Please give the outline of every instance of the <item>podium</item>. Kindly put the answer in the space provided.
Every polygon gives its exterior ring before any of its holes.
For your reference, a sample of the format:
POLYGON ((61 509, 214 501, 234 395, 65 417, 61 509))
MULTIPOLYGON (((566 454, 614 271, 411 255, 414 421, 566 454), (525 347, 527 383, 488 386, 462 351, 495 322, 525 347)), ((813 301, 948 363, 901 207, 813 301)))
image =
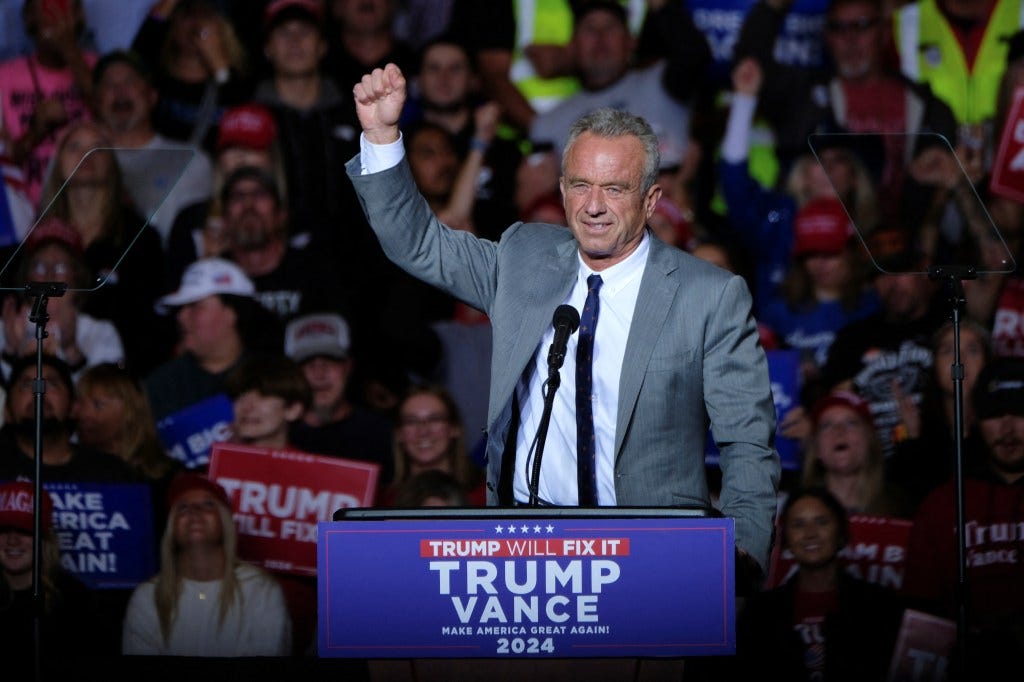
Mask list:
MULTIPOLYGON (((519 660, 519 669, 572 668, 595 658, 616 659, 632 671, 638 658, 662 659, 732 655, 735 651, 735 592, 733 519, 707 516, 703 510, 670 508, 513 508, 342 509, 318 527, 318 656, 371 659, 419 659, 421 669, 450 669, 459 661, 477 671, 519 660), (450 659, 446 667, 428 659, 450 659)), ((618 665, 605 660, 604 670, 618 665)))

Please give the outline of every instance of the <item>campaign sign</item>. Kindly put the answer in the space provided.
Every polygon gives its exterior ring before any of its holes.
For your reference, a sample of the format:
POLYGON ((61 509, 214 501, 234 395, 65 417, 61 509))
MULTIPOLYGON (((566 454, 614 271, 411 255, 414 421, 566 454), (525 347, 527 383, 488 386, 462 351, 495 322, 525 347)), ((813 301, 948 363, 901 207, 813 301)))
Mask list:
POLYGON ((1024 87, 1020 87, 1015 90, 1012 103, 1001 135, 998 149, 993 163, 990 184, 990 189, 993 193, 1018 202, 1024 202, 1024 87))
MULTIPOLYGON (((799 351, 791 350, 773 350, 766 352, 770 383, 777 419, 776 427, 775 446, 779 454, 781 465, 784 470, 800 470, 802 461, 799 442, 781 435, 778 429, 784 418, 789 412, 799 406, 800 358, 799 351)), ((706 446, 705 464, 718 466, 719 452, 709 430, 706 446)))
POLYGON ((732 518, 571 518, 536 515, 511 518, 480 517, 339 521, 320 524, 318 591, 318 652, 321 657, 390 658, 529 658, 727 655, 735 652, 734 575, 734 527, 732 518))
MULTIPOLYGON (((734 46, 738 39, 743 21, 756 0, 687 0, 686 5, 697 28, 704 34, 712 53, 712 73, 715 82, 727 86, 734 55, 734 46)), ((822 35, 828 4, 827 0, 796 0, 788 11, 781 31, 774 46, 774 56, 781 63, 797 66, 819 67, 823 64, 822 35)))
POLYGON ((170 456, 175 459, 184 463, 187 468, 194 469, 205 467, 209 461, 212 444, 229 440, 234 417, 232 401, 225 395, 219 394, 192 405, 162 419, 157 424, 158 432, 170 456))
POLYGON ((48 482, 43 485, 51 497, 54 509, 53 524, 59 545, 62 566, 92 589, 117 589, 132 588, 153 576, 156 571, 156 544, 153 531, 153 520, 149 486, 144 484, 114 484, 48 482))
POLYGON ((317 522, 331 519, 337 509, 370 506, 374 502, 380 466, 376 464, 293 451, 282 451, 224 443, 213 444, 208 477, 223 486, 229 495, 239 538, 239 556, 268 569, 303 575, 316 575, 317 522))
MULTIPOLYGON (((903 519, 864 515, 849 516, 849 540, 839 555, 847 572, 867 582, 876 584, 898 591, 902 589, 905 570, 906 552, 912 521, 903 519)), ((776 543, 771 556, 766 588, 773 588, 785 582, 797 569, 793 556, 788 550, 781 549, 780 543, 776 543)), ((777 529, 776 537, 781 538, 781 530, 777 529)))
POLYGON ((887 682, 945 682, 949 671, 950 658, 957 639, 956 622, 912 609, 906 609, 902 621, 892 659, 887 682))

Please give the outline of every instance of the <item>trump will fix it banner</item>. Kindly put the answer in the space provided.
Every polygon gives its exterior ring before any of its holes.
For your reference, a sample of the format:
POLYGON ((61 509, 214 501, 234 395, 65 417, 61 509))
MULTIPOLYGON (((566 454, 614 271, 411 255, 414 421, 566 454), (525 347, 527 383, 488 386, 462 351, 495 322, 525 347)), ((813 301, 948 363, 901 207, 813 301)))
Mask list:
POLYGON ((373 505, 379 473, 379 465, 370 463, 292 451, 282 451, 217 442, 212 449, 208 477, 223 486, 229 495, 239 537, 239 556, 266 569, 304 575, 316 575, 317 523, 332 520, 334 512, 341 508, 366 507, 373 505))

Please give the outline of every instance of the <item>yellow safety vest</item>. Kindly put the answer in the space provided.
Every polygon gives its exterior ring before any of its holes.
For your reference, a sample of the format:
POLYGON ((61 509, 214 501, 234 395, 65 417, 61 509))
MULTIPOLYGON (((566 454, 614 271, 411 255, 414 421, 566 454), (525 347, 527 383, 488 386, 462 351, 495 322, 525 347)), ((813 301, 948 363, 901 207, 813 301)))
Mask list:
POLYGON ((998 0, 988 23, 972 69, 968 68, 964 54, 948 21, 939 8, 936 0, 920 0, 894 12, 894 33, 903 73, 910 79, 928 84, 935 95, 950 107, 959 123, 970 125, 982 123, 994 118, 1000 82, 1005 71, 1009 37, 1024 26, 1024 2, 1020 0, 998 0))
MULTIPOLYGON (((510 79, 538 113, 544 113, 579 90, 579 81, 574 77, 541 78, 537 75, 524 52, 525 47, 532 44, 567 45, 572 37, 574 21, 573 12, 568 0, 512 0, 516 27, 515 43, 510 70, 510 79)), ((646 0, 620 0, 626 5, 631 29, 635 35, 639 32, 646 10, 646 0)))

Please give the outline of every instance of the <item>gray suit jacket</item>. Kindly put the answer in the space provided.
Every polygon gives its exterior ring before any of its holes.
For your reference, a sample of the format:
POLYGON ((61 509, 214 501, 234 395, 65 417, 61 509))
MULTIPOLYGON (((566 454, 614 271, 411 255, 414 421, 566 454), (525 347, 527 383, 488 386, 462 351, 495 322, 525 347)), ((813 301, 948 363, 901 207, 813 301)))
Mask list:
MULTIPOLYGON (((766 568, 770 548, 780 466, 773 444, 775 416, 765 358, 751 312, 751 299, 743 279, 652 238, 621 370, 615 444, 615 486, 618 505, 631 506, 711 505, 703 462, 708 423, 721 453, 722 487, 717 508, 735 519, 736 543, 766 568)), ((371 225, 389 258, 408 272, 487 313, 494 331, 488 418, 488 502, 496 505, 501 460, 512 418, 512 402, 515 386, 551 323, 552 311, 567 298, 578 272, 577 244, 569 228, 518 222, 506 230, 497 244, 441 225, 417 191, 406 161, 378 174, 361 175, 358 156, 346 167, 371 225)))

